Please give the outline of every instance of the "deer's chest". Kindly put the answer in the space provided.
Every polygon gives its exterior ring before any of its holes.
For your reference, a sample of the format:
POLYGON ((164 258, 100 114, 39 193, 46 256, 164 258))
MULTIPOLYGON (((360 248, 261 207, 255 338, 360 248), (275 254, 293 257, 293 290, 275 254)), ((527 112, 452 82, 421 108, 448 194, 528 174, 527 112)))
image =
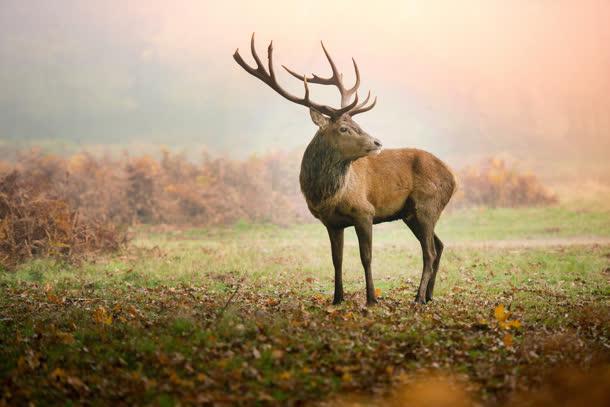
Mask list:
POLYGON ((353 225, 353 216, 347 211, 343 211, 339 208, 335 207, 334 208, 314 209, 310 208, 311 212, 314 216, 322 221, 325 225, 338 227, 341 226, 345 227, 353 225))
POLYGON ((312 214, 317 218, 324 224, 328 226, 339 227, 346 227, 350 226, 354 224, 354 217, 349 212, 345 212, 336 207, 323 210, 317 209, 310 209, 312 214))
POLYGON ((316 205, 312 204, 308 199, 308 206, 312 214, 326 225, 336 227, 346 227, 354 225, 356 219, 368 216, 367 205, 362 205, 359 199, 351 199, 342 193, 337 199, 331 199, 316 205))

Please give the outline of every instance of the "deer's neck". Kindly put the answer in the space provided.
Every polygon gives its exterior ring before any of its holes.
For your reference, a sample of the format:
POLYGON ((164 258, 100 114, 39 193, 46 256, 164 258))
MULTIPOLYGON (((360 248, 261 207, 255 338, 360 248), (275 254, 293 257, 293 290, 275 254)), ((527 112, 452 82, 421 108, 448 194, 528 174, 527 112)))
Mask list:
POLYGON ((347 175, 350 168, 351 161, 345 160, 338 151, 333 148, 325 141, 321 135, 317 133, 306 149, 301 163, 300 180, 301 189, 307 200, 316 205, 336 195, 342 188, 345 184, 347 175))

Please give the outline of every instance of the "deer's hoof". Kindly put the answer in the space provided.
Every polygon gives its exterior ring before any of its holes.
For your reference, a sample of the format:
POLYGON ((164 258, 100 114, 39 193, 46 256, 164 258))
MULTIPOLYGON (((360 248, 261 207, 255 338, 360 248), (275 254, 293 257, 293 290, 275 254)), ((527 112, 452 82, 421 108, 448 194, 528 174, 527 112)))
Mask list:
POLYGON ((424 305, 426 304, 426 300, 417 296, 414 301, 414 303, 420 305, 424 305))

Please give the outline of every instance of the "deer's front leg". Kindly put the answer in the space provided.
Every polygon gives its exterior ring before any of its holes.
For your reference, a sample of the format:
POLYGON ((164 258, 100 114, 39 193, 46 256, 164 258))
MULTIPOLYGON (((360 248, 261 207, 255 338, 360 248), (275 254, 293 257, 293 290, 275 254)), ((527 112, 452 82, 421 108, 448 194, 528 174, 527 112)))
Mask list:
POLYGON ((344 298, 342 279, 342 260, 343 254, 344 232, 344 228, 333 228, 329 227, 327 228, 331 244, 332 257, 335 274, 335 283, 333 304, 340 304, 344 298))
POLYGON ((365 272, 366 289, 367 305, 371 305, 376 303, 374 285, 372 277, 371 265, 372 255, 372 220, 366 220, 357 223, 355 227, 359 242, 360 255, 362 264, 365 272))

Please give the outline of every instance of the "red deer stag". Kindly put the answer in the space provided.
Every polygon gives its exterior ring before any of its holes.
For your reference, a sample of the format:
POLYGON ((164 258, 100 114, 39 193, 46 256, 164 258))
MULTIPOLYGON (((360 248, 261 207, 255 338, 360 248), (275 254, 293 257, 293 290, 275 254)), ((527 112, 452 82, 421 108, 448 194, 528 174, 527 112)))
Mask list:
POLYGON ((357 91, 360 84, 360 75, 356 62, 352 59, 356 76, 355 85, 348 89, 343 85, 342 77, 327 50, 322 46, 333 74, 328 78, 317 76, 305 77, 283 66, 286 71, 303 82, 305 95, 301 99, 280 87, 274 70, 272 41, 268 48, 268 69, 265 68, 256 52, 253 33, 251 40, 251 52, 257 67, 247 64, 236 49, 233 58, 242 68, 265 83, 286 99, 309 108, 312 120, 319 128, 306 149, 301 163, 300 184, 311 213, 326 226, 330 240, 335 274, 334 305, 343 301, 342 267, 344 228, 354 226, 358 237, 361 260, 365 273, 367 305, 376 303, 371 267, 372 251, 372 224, 402 219, 420 242, 423 255, 423 271, 415 302, 423 304, 432 299, 436 276, 444 245, 433 230, 441 213, 453 194, 456 184, 452 171, 440 160, 428 152, 409 148, 382 150, 380 141, 366 133, 353 119, 354 115, 371 110, 375 106, 376 100, 369 104, 370 92, 362 103, 358 103, 357 91), (336 85, 341 95, 341 108, 335 108, 310 101, 309 84, 336 85))

